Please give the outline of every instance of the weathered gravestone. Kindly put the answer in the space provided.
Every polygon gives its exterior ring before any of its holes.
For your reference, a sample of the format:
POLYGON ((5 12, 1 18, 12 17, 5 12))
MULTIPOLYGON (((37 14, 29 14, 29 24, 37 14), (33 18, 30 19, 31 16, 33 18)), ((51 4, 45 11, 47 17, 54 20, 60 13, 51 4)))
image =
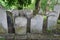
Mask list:
POLYGON ((7 20, 6 10, 0 7, 0 33, 8 33, 8 31, 7 20))
POLYGON ((34 16, 31 20, 31 33, 42 33, 43 21, 43 16, 41 15, 38 15, 34 16))
POLYGON ((58 4, 54 6, 54 11, 59 12, 57 13, 59 18, 60 20, 60 5, 58 4))
POLYGON ((54 11, 59 12, 60 12, 60 5, 58 4, 54 6, 54 11))
POLYGON ((32 17, 33 13, 33 10, 26 9, 22 11, 24 12, 24 13, 27 17, 28 18, 32 17))
POLYGON ((19 10, 15 9, 11 11, 13 14, 13 16, 18 16, 19 14, 19 10))
POLYGON ((27 20, 25 17, 19 17, 15 18, 15 30, 16 34, 26 34, 26 32, 27 20))
POLYGON ((56 29, 57 25, 58 16, 57 12, 48 12, 47 17, 48 15, 48 19, 47 23, 48 21, 47 25, 47 29, 50 30, 56 29))
POLYGON ((27 9, 19 10, 15 9, 11 11, 13 14, 13 16, 19 16, 20 13, 20 16, 23 16, 24 13, 28 18, 29 14, 31 16, 32 13, 30 13, 34 11, 32 10, 27 9))

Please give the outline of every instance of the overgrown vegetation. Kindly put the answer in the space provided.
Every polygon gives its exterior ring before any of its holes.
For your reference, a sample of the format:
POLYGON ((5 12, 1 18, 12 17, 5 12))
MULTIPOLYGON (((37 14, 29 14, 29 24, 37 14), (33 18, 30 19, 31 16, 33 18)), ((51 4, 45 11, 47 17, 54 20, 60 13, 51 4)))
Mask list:
MULTIPOLYGON (((16 9, 14 8, 21 9, 25 8, 34 9, 35 7, 35 1, 37 0, 0 0, 0 4, 6 8, 7 9, 16 9)), ((40 6, 43 10, 43 12, 46 8, 47 5, 48 7, 48 2, 49 1, 49 3, 50 3, 49 8, 51 10, 52 10, 54 6, 57 2, 57 0, 50 0, 50 1, 48 0, 47 2, 47 0, 40 0, 40 6)))

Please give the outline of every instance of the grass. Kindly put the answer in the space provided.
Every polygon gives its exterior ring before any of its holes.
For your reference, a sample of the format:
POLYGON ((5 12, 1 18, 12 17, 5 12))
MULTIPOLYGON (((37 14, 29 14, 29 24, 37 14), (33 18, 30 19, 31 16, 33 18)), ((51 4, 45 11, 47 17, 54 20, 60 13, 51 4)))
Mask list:
POLYGON ((45 23, 47 16, 43 16, 44 20, 45 23))
POLYGON ((58 20, 57 23, 60 24, 60 20, 58 20))
POLYGON ((0 34, 1 34, 4 33, 2 34, 6 33, 6 31, 0 23, 0 34))
POLYGON ((0 40, 5 40, 5 38, 0 38, 0 40))

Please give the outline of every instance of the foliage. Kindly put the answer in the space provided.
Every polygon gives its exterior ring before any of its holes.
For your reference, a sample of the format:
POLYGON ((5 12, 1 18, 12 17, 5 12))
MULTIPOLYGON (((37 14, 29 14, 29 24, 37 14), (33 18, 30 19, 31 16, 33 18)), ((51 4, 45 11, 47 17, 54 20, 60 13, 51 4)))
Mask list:
POLYGON ((50 0, 51 4, 49 5, 49 9, 52 10, 53 10, 54 6, 57 2, 56 0, 50 0))
POLYGON ((52 30, 47 30, 47 33, 50 33, 48 34, 52 33, 52 30))
POLYGON ((58 20, 57 23, 60 24, 60 20, 58 20))
POLYGON ((27 8, 29 9, 33 9, 34 11, 35 7, 35 0, 32 0, 30 6, 29 4, 27 8))
MULTIPOLYGON (((34 9, 35 7, 35 1, 37 0, 0 0, 0 4, 1 4, 7 9, 12 9, 16 8, 21 9, 25 8, 34 9)), ((43 10, 44 12, 46 8, 46 6, 50 7, 49 8, 49 10, 53 10, 54 5, 57 3, 57 0, 50 0, 51 4, 49 6, 47 4, 48 1, 46 0, 39 0, 41 1, 41 5, 40 6, 43 10)))
POLYGON ((25 7, 31 4, 31 0, 0 0, 0 4, 1 4, 7 9, 11 9, 15 8, 22 9, 24 5, 24 7, 25 7))
POLYGON ((47 0, 41 0, 41 7, 43 10, 44 11, 47 5, 47 0))
POLYGON ((41 0, 41 7, 43 10, 44 11, 45 11, 47 5, 49 9, 49 10, 53 10, 54 6, 57 2, 57 0, 50 0, 51 1, 49 3, 52 3, 48 5, 48 3, 47 3, 49 0, 47 1, 48 0, 41 0))

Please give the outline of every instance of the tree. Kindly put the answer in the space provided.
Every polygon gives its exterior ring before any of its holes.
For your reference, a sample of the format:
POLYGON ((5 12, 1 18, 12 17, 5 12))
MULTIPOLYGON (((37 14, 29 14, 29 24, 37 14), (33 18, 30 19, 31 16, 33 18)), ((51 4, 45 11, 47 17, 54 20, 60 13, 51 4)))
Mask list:
POLYGON ((13 9, 14 8, 23 9, 23 7, 25 7, 31 4, 31 0, 0 0, 0 4, 1 4, 7 9, 13 9))
POLYGON ((28 33, 32 32, 30 30, 31 20, 31 16, 30 18, 26 17, 27 19, 27 33, 28 33))
POLYGON ((33 11, 33 15, 34 15, 38 14, 40 7, 40 0, 36 0, 35 3, 35 10, 33 11))
POLYGON ((31 4, 31 0, 18 0, 18 4, 21 6, 18 6, 18 9, 23 9, 23 7, 29 7, 27 6, 31 4))
POLYGON ((15 33, 15 31, 13 19, 12 13, 8 11, 6 11, 7 13, 7 17, 8 29, 8 33, 15 33))

